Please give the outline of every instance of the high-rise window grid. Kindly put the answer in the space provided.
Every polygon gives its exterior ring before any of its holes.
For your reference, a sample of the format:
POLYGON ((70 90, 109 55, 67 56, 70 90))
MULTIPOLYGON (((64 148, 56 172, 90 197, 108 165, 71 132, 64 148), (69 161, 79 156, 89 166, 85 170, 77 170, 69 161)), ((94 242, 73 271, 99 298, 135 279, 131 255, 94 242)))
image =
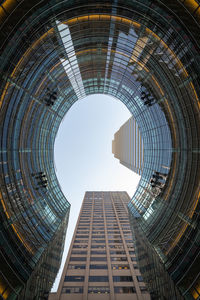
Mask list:
MULTIPOLYGON (((130 199, 125 192, 100 192, 90 195, 90 205, 88 205, 88 193, 86 192, 70 249, 63 274, 62 288, 60 290, 64 295, 71 294, 81 295, 94 294, 110 295, 112 300, 115 294, 122 294, 125 296, 128 294, 137 294, 138 299, 143 299, 141 294, 145 292, 140 289, 144 284, 137 280, 137 276, 141 276, 136 263, 135 253, 133 243, 131 232, 128 221, 128 215, 127 204, 130 199), (76 283, 77 289, 73 288, 76 283)), ((144 299, 149 299, 147 292, 144 299)))

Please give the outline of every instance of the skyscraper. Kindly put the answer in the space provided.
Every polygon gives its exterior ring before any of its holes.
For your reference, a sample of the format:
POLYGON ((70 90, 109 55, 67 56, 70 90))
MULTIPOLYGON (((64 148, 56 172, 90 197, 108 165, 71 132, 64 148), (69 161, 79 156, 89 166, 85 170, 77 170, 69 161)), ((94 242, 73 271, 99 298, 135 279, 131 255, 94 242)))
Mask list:
POLYGON ((53 300, 62 299, 72 299, 77 300, 88 299, 126 300, 131 299, 146 300, 150 298, 137 265, 135 251, 133 244, 129 222, 127 205, 131 199, 126 192, 93 192, 86 192, 81 209, 74 234, 57 293, 50 294, 49 299, 53 300))
POLYGON ((126 122, 125 122, 115 134, 114 136, 114 140, 112 142, 112 152, 116 158, 120 159, 120 163, 127 167, 138 174, 141 175, 143 169, 144 159, 144 147, 142 137, 135 119, 132 117, 126 122))
MULTIPOLYGON (((155 259, 151 266, 144 264, 141 273, 150 267, 158 275, 161 269, 156 266, 162 264, 162 269, 174 282, 186 299, 196 299, 200 297, 200 252, 199 248, 200 170, 199 166, 200 158, 200 87, 199 83, 200 65, 200 0, 142 0, 138 1, 90 0, 50 0, 2 0, 0 4, 0 115, 1 119, 0 180, 1 187, 0 200, 0 292, 4 299, 18 299, 26 288, 36 270, 45 257, 67 219, 70 205, 64 197, 56 177, 54 163, 54 143, 57 131, 64 116, 74 103, 85 96, 98 93, 111 95, 123 102, 133 115, 140 129, 144 145, 144 162, 142 176, 136 192, 128 206, 132 229, 135 233, 136 240, 140 235, 146 247, 155 259)), ((154 284, 150 283, 151 293, 162 299, 171 288, 171 283, 164 289, 159 279, 154 284)), ((32 296, 37 299, 39 294, 32 296)))

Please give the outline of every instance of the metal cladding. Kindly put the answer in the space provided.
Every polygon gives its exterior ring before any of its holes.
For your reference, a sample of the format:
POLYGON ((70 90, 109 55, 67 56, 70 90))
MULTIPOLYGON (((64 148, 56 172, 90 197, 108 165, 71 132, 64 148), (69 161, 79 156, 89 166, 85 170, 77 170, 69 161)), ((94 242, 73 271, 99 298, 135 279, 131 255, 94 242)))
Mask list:
MULTIPOLYGON (((144 163, 142 175, 137 191, 129 205, 131 223, 137 222, 139 228, 135 235, 141 234, 149 244, 149 252, 153 251, 186 299, 197 299, 200 293, 199 272, 199 228, 199 127, 200 94, 199 83, 200 55, 200 41, 199 26, 200 14, 199 1, 192 0, 182 1, 146 0, 134 1, 73 1, 5 0, 0 3, 0 72, 1 158, 0 162, 1 174, 0 215, 1 219, 0 244, 1 257, 0 292, 4 299, 15 299, 30 278, 59 229, 67 219, 69 204, 61 192, 55 173, 53 159, 53 149, 56 133, 63 117, 74 102, 90 94, 99 93, 107 94, 119 99, 124 103, 133 115, 140 129, 144 145, 144 163)), ((165 295, 162 290, 157 287, 152 292, 156 300, 165 295)))

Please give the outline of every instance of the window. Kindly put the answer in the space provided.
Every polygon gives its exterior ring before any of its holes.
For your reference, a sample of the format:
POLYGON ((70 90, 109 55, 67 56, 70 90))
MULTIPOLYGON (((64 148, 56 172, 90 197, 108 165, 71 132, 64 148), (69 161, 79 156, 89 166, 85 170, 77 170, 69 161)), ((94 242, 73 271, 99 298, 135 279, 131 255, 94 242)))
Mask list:
POLYGON ((136 257, 131 257, 131 261, 136 261, 136 257))
POLYGON ((119 230, 119 227, 116 225, 111 224, 107 224, 107 229, 110 230, 119 230))
POLYGON ((119 254, 124 255, 127 253, 124 251, 114 250, 110 250, 110 254, 112 255, 113 254, 119 254))
POLYGON ((110 240, 107 242, 112 243, 122 243, 122 240, 110 240))
POLYGON ((111 257, 111 261, 127 261, 127 257, 111 257))
POLYGON ((124 249, 123 246, 124 245, 109 245, 109 248, 112 249, 124 249))
POLYGON ((82 227, 80 226, 79 225, 78 230, 88 230, 88 228, 86 227, 82 227))
POLYGON ((97 254, 100 255, 106 255, 106 251, 100 250, 92 250, 91 253, 91 255, 97 254))
POLYGON ((131 287, 114 287, 114 293, 125 293, 129 294, 132 293, 136 293, 136 292, 135 288, 131 287))
POLYGON ((108 281, 108 276, 89 276, 89 282, 108 282, 109 280, 108 281))
POLYGON ((141 276, 137 276, 138 283, 139 282, 143 282, 143 277, 141 276))
POLYGON ((113 235, 109 234, 108 237, 108 239, 121 239, 121 235, 119 234, 111 234, 113 235))
POLYGON ((84 221, 86 220, 80 220, 79 223, 81 226, 81 223, 87 223, 89 226, 90 221, 88 220, 84 221))
POLYGON ((133 240, 126 240, 126 243, 133 243, 133 240))
POLYGON ((133 281, 132 276, 113 276, 113 282, 129 282, 133 281))
POLYGON ((86 243, 87 245, 88 241, 89 240, 75 240, 74 243, 86 243))
POLYGON ((105 249, 105 245, 91 245, 91 248, 94 249, 105 249))
POLYGON ((96 223, 103 223, 105 221, 101 220, 93 220, 93 224, 96 223))
POLYGON ((76 238, 88 238, 90 236, 86 235, 76 235, 75 239, 76 238))
POLYGON ((88 287, 88 293, 93 293, 102 294, 106 294, 110 293, 110 289, 107 287, 88 287))
POLYGON ((90 261, 107 261, 107 257, 92 257, 91 256, 90 261))
POLYGON ((105 240, 94 240, 91 242, 97 243, 101 243, 105 244, 105 240))
POLYGON ((140 289, 142 293, 148 293, 148 291, 146 287, 144 286, 140 286, 140 289))
POLYGON ((62 289, 62 293, 81 293, 82 295, 83 291, 83 287, 65 287, 62 289))
POLYGON ((86 257, 70 257, 70 261, 86 261, 86 257))
POLYGON ((74 254, 77 255, 75 254, 80 255, 87 255, 87 251, 80 251, 74 250, 70 253, 73 254, 74 254))
POLYGON ((130 269, 129 266, 130 265, 113 265, 112 263, 112 269, 115 270, 121 270, 130 269))
POLYGON ((90 267, 90 269, 108 269, 108 267, 109 266, 105 265, 91 264, 90 267))
POLYGON ((133 239, 132 235, 125 235, 125 239, 131 239, 129 240, 133 241, 133 239))
POLYGON ((83 282, 84 280, 84 276, 65 276, 65 277, 64 281, 67 282, 71 282, 69 281, 74 282, 83 282))
POLYGON ((87 245, 73 245, 73 248, 87 248, 87 245))
POLYGON ((68 269, 84 269, 87 267, 84 265, 75 265, 69 264, 68 267, 68 269))
POLYGON ((103 228, 100 224, 99 226, 93 226, 93 228, 91 229, 95 230, 104 231, 104 226, 103 228))
POLYGON ((133 244, 127 244, 127 248, 132 249, 134 249, 133 244))

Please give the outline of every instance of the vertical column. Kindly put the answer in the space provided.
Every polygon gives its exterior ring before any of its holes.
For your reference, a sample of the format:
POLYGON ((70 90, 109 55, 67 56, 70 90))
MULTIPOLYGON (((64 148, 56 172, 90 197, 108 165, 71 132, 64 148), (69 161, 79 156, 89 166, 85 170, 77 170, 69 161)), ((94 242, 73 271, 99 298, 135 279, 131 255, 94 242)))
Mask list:
MULTIPOLYGON (((127 245, 122 228, 119 218, 117 210, 116 211, 115 201, 111 198, 114 210, 118 225, 121 237, 126 255, 130 270, 131 275, 133 279, 134 287, 135 287, 138 300, 140 299, 141 300, 142 298, 141 292, 138 284, 136 276, 134 271, 133 264, 130 257, 129 250, 127 246, 127 245)), ((125 203, 124 202, 124 197, 127 194, 123 193, 118 193, 119 197, 120 197, 120 201, 123 206, 123 210, 126 215, 128 221, 128 211, 125 203)))
MULTIPOLYGON (((134 270, 132 261, 130 256, 129 251, 127 247, 127 244, 125 240, 124 235, 123 236, 123 240, 125 243, 125 248, 128 260, 128 262, 130 266, 131 276, 132 274, 134 284, 136 289, 136 294, 137 292, 138 299, 143 299, 143 297, 141 293, 141 290, 140 290, 136 275, 135 274, 135 270, 134 270)), ((120 194, 120 199, 123 206, 127 216, 127 220, 129 221, 128 214, 128 210, 127 205, 130 200, 130 198, 129 197, 128 201, 124 201, 124 197, 122 198, 120 194)), ((122 233, 123 235, 123 232, 122 233)))
POLYGON ((115 300, 114 293, 113 281, 112 274, 111 262, 110 255, 108 237, 107 229, 106 212, 104 198, 104 193, 102 193, 103 199, 103 208, 104 224, 105 237, 106 249, 107 258, 108 272, 109 281, 110 295, 110 300, 115 300))
POLYGON ((90 253, 91 251, 92 235, 93 217, 94 215, 94 191, 93 194, 92 205, 90 206, 91 212, 91 220, 89 230, 89 234, 88 245, 87 250, 88 248, 87 254, 86 267, 85 274, 84 289, 83 300, 87 300, 88 298, 88 284, 90 269, 90 253))
MULTIPOLYGON (((77 228, 78 230, 80 220, 82 213, 83 208, 84 206, 84 202, 85 198, 84 198, 80 211, 76 226, 74 232, 70 246, 67 257, 65 264, 60 281, 59 288, 58 286, 57 296, 56 294, 55 299, 61 299, 62 295, 62 290, 64 286, 65 278, 65 277, 67 273, 68 267, 70 260, 71 254, 73 247, 75 238, 77 233, 77 228)), ((66 296, 67 298, 67 293, 66 296)))

